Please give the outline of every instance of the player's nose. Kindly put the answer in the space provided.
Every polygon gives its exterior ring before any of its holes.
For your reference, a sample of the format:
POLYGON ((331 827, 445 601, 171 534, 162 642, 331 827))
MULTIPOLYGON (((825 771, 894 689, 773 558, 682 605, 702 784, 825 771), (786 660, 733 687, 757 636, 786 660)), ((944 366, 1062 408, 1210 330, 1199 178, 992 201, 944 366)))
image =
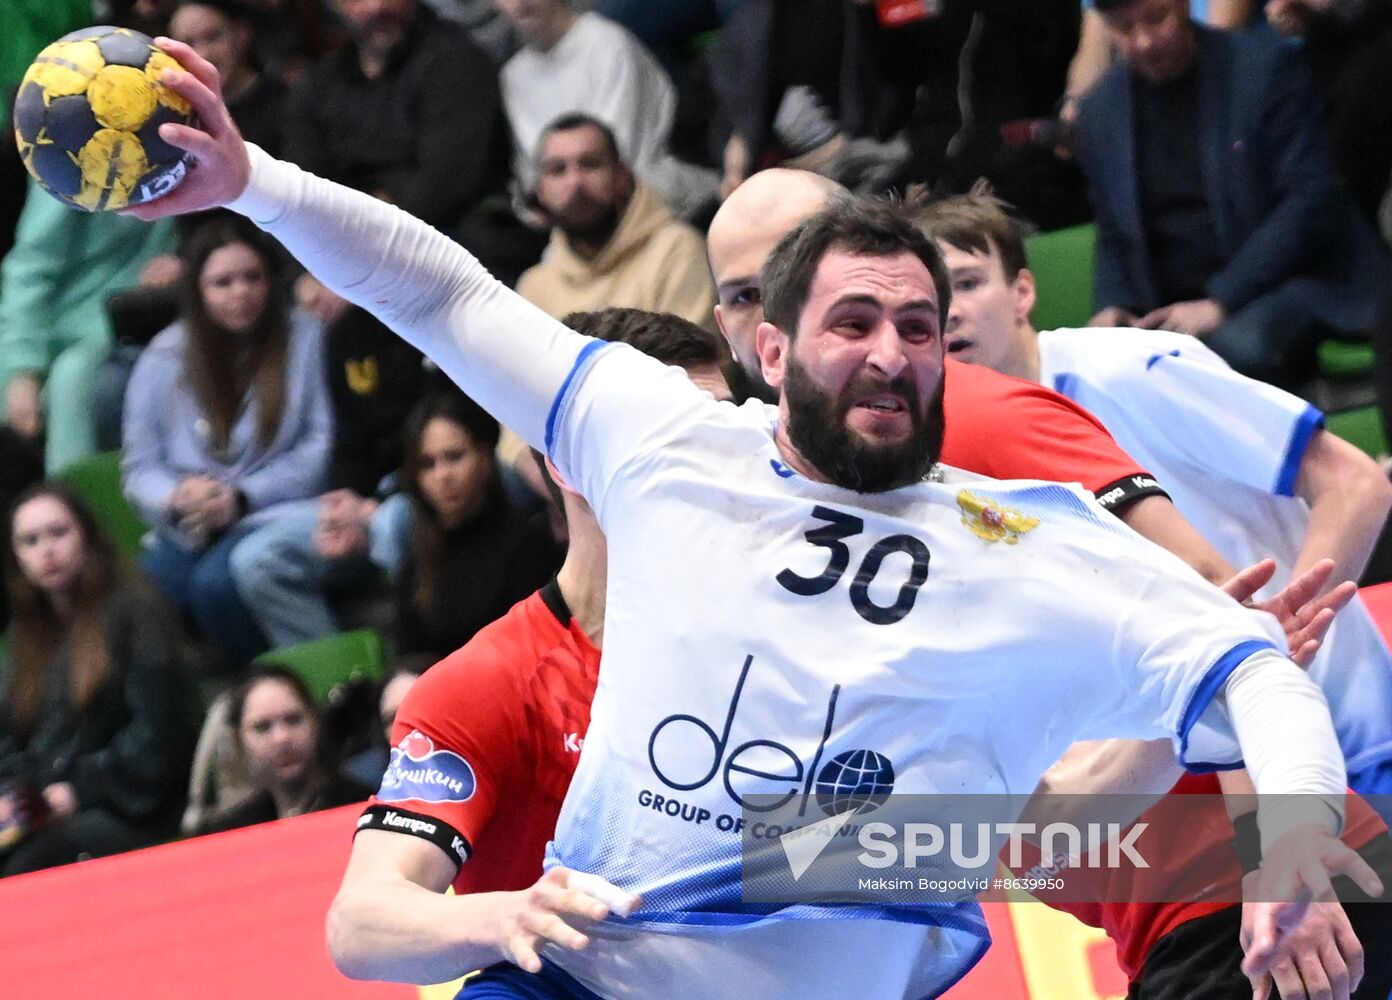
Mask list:
POLYGON ((886 318, 880 321, 874 330, 868 335, 867 352, 867 363, 891 378, 896 377, 908 363, 902 339, 896 326, 886 318))

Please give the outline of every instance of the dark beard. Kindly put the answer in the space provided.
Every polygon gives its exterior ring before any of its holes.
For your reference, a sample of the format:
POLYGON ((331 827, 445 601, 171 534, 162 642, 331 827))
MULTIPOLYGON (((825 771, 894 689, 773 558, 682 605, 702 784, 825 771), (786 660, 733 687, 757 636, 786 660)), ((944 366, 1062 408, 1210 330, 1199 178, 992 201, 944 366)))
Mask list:
POLYGON ((873 444, 861 438, 847 427, 845 421, 855 398, 864 398, 866 388, 864 380, 852 381, 837 397, 817 387, 804 367, 789 356, 783 389, 788 405, 787 432, 790 441, 804 459, 835 485, 861 493, 883 492, 923 481, 940 455, 944 434, 943 381, 925 413, 920 405, 916 386, 907 379, 897 379, 885 386, 876 385, 868 391, 888 389, 903 397, 911 415, 912 429, 907 439, 897 444, 873 444))
POLYGON ((617 230, 621 217, 618 205, 609 205, 587 219, 571 221, 559 215, 555 219, 555 224, 562 231, 573 246, 580 246, 598 249, 604 248, 617 230))

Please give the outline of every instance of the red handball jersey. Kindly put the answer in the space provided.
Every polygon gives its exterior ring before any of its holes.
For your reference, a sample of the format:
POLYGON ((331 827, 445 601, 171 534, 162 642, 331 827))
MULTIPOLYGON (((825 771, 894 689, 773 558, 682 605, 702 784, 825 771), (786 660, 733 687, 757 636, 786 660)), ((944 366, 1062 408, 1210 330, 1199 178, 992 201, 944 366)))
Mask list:
MULTIPOLYGON (((1086 894, 1099 902, 1067 902, 1051 898, 1048 892, 1035 893, 1040 900, 1106 932, 1116 947, 1118 963, 1130 981, 1138 976, 1151 949, 1159 939, 1182 924, 1237 904, 1241 897, 1242 868, 1233 846, 1234 831, 1222 800, 1217 774, 1184 774, 1174 788, 1136 821, 1150 824, 1133 842, 1136 850, 1152 867, 1086 868, 1086 863, 1058 871, 1075 899, 1079 883, 1087 882, 1086 894)), ((1356 851, 1387 830, 1386 825, 1365 801, 1350 792, 1346 800, 1346 822, 1341 840, 1356 851)), ((1047 867, 1040 863, 1038 848, 1026 842, 1022 852, 1024 875, 1043 876, 1047 867)))
POLYGON ((441 847, 461 865, 453 884, 457 893, 524 889, 541 877, 544 853, 580 754, 598 676, 600 652, 577 626, 554 580, 424 674, 403 702, 393 726, 391 760, 379 790, 358 823, 358 829, 383 829, 421 837, 441 847))
POLYGON ((964 364, 950 358, 946 360, 944 397, 945 433, 941 458, 945 464, 994 478, 1078 482, 1096 495, 1103 506, 1114 511, 1146 495, 1163 495, 1163 489, 1116 442, 1100 422, 1087 411, 1060 394, 1041 385, 1001 374, 983 366, 964 364))

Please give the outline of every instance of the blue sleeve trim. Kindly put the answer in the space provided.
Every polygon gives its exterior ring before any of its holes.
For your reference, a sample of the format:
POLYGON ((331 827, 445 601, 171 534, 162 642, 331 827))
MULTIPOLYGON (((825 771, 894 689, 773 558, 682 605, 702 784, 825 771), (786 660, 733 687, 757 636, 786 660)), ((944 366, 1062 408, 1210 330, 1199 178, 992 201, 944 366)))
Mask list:
POLYGON ((1189 770, 1199 773, 1221 770, 1237 769, 1244 766, 1241 762, 1216 764, 1205 762, 1189 762, 1188 757, 1189 734, 1222 688, 1234 670, 1255 653, 1265 650, 1276 650, 1275 646, 1267 640, 1249 640, 1232 648, 1217 661, 1200 682, 1192 694, 1182 716, 1178 734, 1180 742, 1179 763, 1189 770))
POLYGON ((1285 459, 1272 492, 1279 496, 1293 496, 1298 477, 1299 470, 1307 447, 1316 430, 1324 426, 1324 414, 1314 406, 1308 404, 1305 411, 1301 414, 1293 428, 1285 459))
POLYGON ((1055 376, 1053 389, 1058 393, 1072 400, 1077 400, 1077 376, 1072 373, 1062 373, 1055 376))
POLYGON ((545 447, 548 454, 551 452, 554 440, 555 427, 562 406, 580 372, 586 367, 596 351, 607 345, 607 341, 591 340, 579 353, 553 401, 548 414, 545 427, 545 447))

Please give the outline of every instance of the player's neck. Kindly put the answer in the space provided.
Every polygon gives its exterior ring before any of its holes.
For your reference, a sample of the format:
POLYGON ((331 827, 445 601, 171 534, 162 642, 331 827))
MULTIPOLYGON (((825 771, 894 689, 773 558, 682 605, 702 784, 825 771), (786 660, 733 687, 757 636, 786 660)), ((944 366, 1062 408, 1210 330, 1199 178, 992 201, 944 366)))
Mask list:
POLYGON ((602 646, 607 578, 607 550, 602 536, 595 540, 586 532, 576 532, 571 535, 565 560, 557 575, 557 583, 564 600, 578 626, 597 647, 602 646))
POLYGON ((1028 321, 1024 320, 1019 323, 1015 331, 1016 345, 1008 367, 1003 373, 1030 382, 1039 383, 1041 379, 1041 359, 1038 333, 1028 321))
POLYGON ((1040 378, 1040 335, 1028 320, 1022 320, 1016 334, 1019 338, 1020 349, 1017 353, 1019 358, 1020 370, 1011 374, 1018 379, 1024 379, 1028 382, 1038 382, 1040 378))

